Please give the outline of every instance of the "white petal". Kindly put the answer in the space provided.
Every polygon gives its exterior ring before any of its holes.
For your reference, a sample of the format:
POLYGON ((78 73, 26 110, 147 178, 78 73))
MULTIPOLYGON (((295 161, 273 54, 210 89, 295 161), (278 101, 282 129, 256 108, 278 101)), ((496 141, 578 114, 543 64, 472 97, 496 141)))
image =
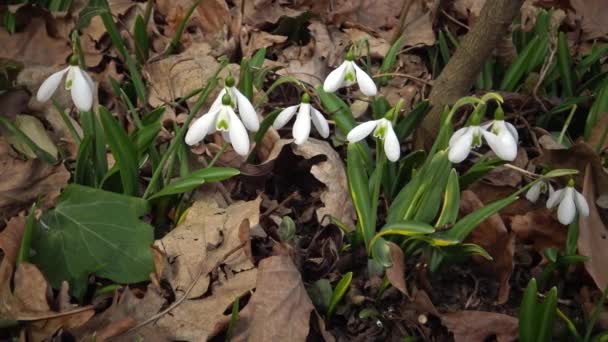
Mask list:
POLYGON ((505 122, 505 126, 506 128, 514 138, 515 142, 518 142, 519 138, 519 136, 516 128, 511 123, 507 122, 505 122))
POLYGON ((387 157, 390 161, 394 162, 398 160, 400 156, 400 144, 398 139, 393 129, 391 124, 389 123, 386 128, 387 130, 384 139, 384 147, 385 153, 387 157))
POLYGON ((60 71, 56 72, 51 75, 43 82, 38 90, 36 97, 39 102, 44 102, 49 100, 55 92, 59 86, 64 75, 68 71, 69 67, 67 67, 60 71))
POLYGON ((493 125, 495 121, 490 121, 485 123, 480 126, 483 130, 487 130, 493 125))
POLYGON ((535 203, 538 199, 540 195, 542 183, 542 181, 539 181, 534 184, 526 193, 525 197, 531 202, 535 203))
POLYGON ((229 129, 229 133, 230 141, 235 152, 242 156, 246 156, 249 152, 249 145, 250 147, 249 137, 244 125, 236 115, 233 110, 230 109, 229 112, 230 120, 229 129))
POLYGON ((185 141, 187 145, 194 145, 203 140, 206 135, 210 133, 211 129, 214 128, 215 120, 219 111, 219 108, 214 112, 210 112, 206 114, 195 120, 193 124, 189 128, 187 132, 185 137, 185 141))
POLYGON ((470 152, 472 147, 474 129, 469 129, 457 139, 454 139, 450 145, 448 155, 448 159, 453 163, 459 163, 466 159, 470 152))
POLYGON ((312 122, 314 126, 317 131, 323 138, 327 138, 330 134, 330 130, 329 125, 323 114, 313 107, 311 105, 311 116, 312 122))
POLYGON ((450 147, 465 134, 469 131, 470 127, 467 126, 459 129, 453 133, 449 140, 449 142, 448 146, 450 147))
POLYGON ((291 119, 296 112, 299 106, 300 105, 293 105, 295 106, 290 106, 282 110, 278 115, 275 120, 273 124, 273 127, 278 130, 287 124, 291 119))
POLYGON ((93 91, 95 88, 95 83, 88 73, 86 71, 82 70, 81 69, 82 74, 85 78, 86 79, 88 84, 89 84, 89 86, 93 91))
POLYGON ((550 195, 547 201, 546 206, 548 209, 555 207, 561 201, 564 194, 564 189, 561 189, 556 191, 551 194, 550 195))
POLYGON ((497 135, 489 131, 481 130, 481 132, 490 147, 494 152, 500 159, 508 161, 514 161, 517 155, 517 145, 512 135, 506 129, 497 135))
POLYGON ((212 104, 209 110, 209 112, 213 112, 219 109, 222 103, 222 99, 224 94, 226 94, 226 88, 222 88, 218 95, 212 104))
POLYGON ((258 117, 253 106, 247 97, 242 94, 236 87, 233 87, 232 90, 236 97, 238 111, 244 125, 247 129, 253 132, 257 132, 259 129, 259 122, 258 117))
POLYGON ((301 103, 299 109, 298 113, 294 123, 292 132, 295 144, 301 144, 305 142, 308 138, 310 133, 311 125, 310 110, 311 106, 307 103, 301 103))
POLYGON ((367 96, 375 96, 377 93, 377 88, 372 78, 364 71, 360 68, 353 62, 352 64, 355 70, 357 82, 360 88, 361 92, 367 96))
POLYGON ((575 190, 573 191, 574 195, 574 201, 579 215, 585 216, 589 216, 589 207, 587 202, 585 198, 582 194, 575 190))
POLYGON ((373 120, 360 124, 352 129, 347 135, 347 140, 352 143, 357 142, 363 139, 372 133, 377 126, 379 120, 373 120))
POLYGON ((87 80, 83 75, 82 71, 78 68, 74 68, 74 75, 72 87, 71 92, 72 99, 76 107, 81 111, 88 111, 92 108, 93 102, 93 89, 91 89, 87 80))
POLYGON ((574 189, 568 186, 565 190, 565 193, 561 202, 558 208, 558 219, 561 224, 567 225, 571 223, 576 215, 576 211, 573 194, 574 189))
POLYGON ((344 86, 344 79, 349 61, 344 61, 340 66, 331 72, 327 77, 324 82, 323 89, 326 92, 334 92, 340 88, 344 86))

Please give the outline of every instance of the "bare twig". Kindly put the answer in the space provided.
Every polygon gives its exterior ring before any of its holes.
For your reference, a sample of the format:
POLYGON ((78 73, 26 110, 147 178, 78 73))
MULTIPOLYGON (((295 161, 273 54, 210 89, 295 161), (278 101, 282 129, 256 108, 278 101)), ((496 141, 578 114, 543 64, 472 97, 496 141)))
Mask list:
POLYGON ((402 73, 381 73, 383 74, 379 74, 373 75, 373 78, 379 78, 387 76, 392 77, 400 77, 409 79, 415 81, 419 82, 432 87, 432 83, 428 81, 408 74, 402 73))
POLYGON ((548 110, 542 101, 537 95, 539 87, 543 83, 552 64, 557 50, 557 41, 554 35, 550 40, 550 49, 549 54, 546 58, 540 72, 539 78, 534 87, 532 94, 534 98, 540 105, 545 112, 549 111, 548 110))

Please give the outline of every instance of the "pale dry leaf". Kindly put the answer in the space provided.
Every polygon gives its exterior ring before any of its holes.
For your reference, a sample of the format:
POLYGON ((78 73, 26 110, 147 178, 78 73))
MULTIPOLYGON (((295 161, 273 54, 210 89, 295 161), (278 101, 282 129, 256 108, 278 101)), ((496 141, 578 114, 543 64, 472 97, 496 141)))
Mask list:
POLYGON ((38 17, 33 17, 22 32, 17 32, 11 35, 4 29, 0 30, 0 46, 3 46, 0 50, 0 58, 2 58, 19 61, 25 65, 46 65, 46 66, 66 63, 68 56, 73 52, 66 39, 55 38, 51 36, 47 29, 46 21, 42 18, 38 17))
POLYGON ((509 342, 518 340, 518 322, 517 318, 503 314, 498 313, 467 310, 443 314, 441 316, 441 320, 448 330, 454 334, 454 340, 457 342, 483 342, 491 338, 495 338, 497 342, 509 342))
POLYGON ((256 290, 246 307, 240 312, 233 341, 305 341, 308 335, 310 315, 314 308, 302 281, 301 275, 289 256, 285 255, 267 257, 259 263, 256 285, 256 290))
MULTIPOLYGON (((350 39, 353 44, 359 41, 363 40, 367 40, 369 44, 369 48, 370 56, 374 58, 384 58, 391 46, 389 42, 383 38, 373 36, 369 33, 360 29, 355 27, 356 28, 348 28, 344 30, 350 39)), ((362 54, 367 55, 367 50, 364 50, 362 54)))
POLYGON ((321 225, 325 226, 330 223, 324 216, 330 215, 338 219, 348 227, 353 227, 355 214, 354 208, 350 197, 344 164, 340 156, 331 145, 325 141, 309 138, 304 144, 298 145, 292 145, 292 149, 295 154, 303 157, 309 159, 319 155, 325 156, 327 160, 312 166, 311 170, 311 174, 325 185, 327 189, 321 193, 320 199, 324 203, 324 207, 316 209, 317 218, 321 225))
POLYGON ((608 274, 606 271, 608 268, 608 229, 602 220, 595 203, 597 185, 594 181, 591 168, 589 165, 585 171, 583 186, 583 195, 586 199, 589 206, 589 216, 585 216, 579 215, 579 233, 578 244, 579 254, 589 256, 591 259, 585 262, 585 267, 587 271, 591 276, 600 290, 605 289, 608 285, 608 274))
POLYGON ((309 84, 313 87, 322 84, 323 81, 328 72, 328 68, 325 59, 315 46, 313 41, 311 40, 307 46, 291 46, 282 50, 280 56, 279 54, 278 62, 283 64, 285 67, 277 71, 277 74, 282 75, 289 75, 294 76, 303 82, 309 84))
POLYGON ((53 166, 39 159, 35 159, 24 161, 12 156, 10 152, 11 148, 3 139, 0 139, 0 210, 2 218, 6 218, 15 214, 24 206, 29 205, 33 200, 38 200, 39 207, 43 208, 47 208, 53 205, 62 188, 66 186, 70 176, 70 174, 63 164, 53 166))
POLYGON ((386 276, 392 285, 400 291, 407 296, 408 294, 405 278, 405 264, 404 255, 401 247, 396 244, 392 242, 388 242, 390 250, 390 257, 392 262, 392 266, 386 269, 386 276))
POLYGON ((282 5, 280 1, 268 0, 264 0, 262 1, 243 1, 244 6, 243 10, 243 23, 256 28, 261 28, 266 24, 276 24, 281 17, 296 17, 304 13, 305 9, 295 9, 282 5))
MULTIPOLYGON (((184 221, 160 240, 155 241, 155 246, 164 253, 174 266, 169 281, 177 293, 186 289, 195 279, 201 267, 208 269, 213 266, 229 251, 244 242, 239 239, 239 227, 244 220, 248 220, 251 226, 259 224, 261 198, 246 202, 240 201, 232 204, 226 208, 221 208, 212 200, 208 198, 195 202, 189 209, 184 221)), ((239 251, 224 262, 225 268, 233 272, 240 272, 255 268, 243 251, 239 251)), ((210 275, 199 278, 188 298, 198 298, 207 291, 210 281, 210 275)))
POLYGON ((606 23, 608 20, 608 11, 605 10, 608 8, 608 0, 571 0, 570 3, 576 14, 582 18, 582 27, 585 34, 584 39, 594 39, 604 37, 608 32, 608 27, 606 23))
MULTIPOLYGON (((522 182, 523 178, 522 173, 504 165, 500 165, 488 173, 483 179, 494 185, 499 186, 509 186, 515 188, 522 182)), ((524 148, 519 148, 517 154, 516 159, 509 164, 520 168, 525 169, 529 161, 527 153, 524 148)), ((495 156, 494 152, 491 152, 487 155, 495 156)))
POLYGON ((157 323, 159 327, 170 332, 171 340, 204 341, 222 331, 229 320, 231 314, 225 315, 224 313, 236 299, 252 291, 256 286, 257 269, 252 269, 240 272, 227 279, 221 279, 211 285, 210 294, 206 297, 189 299, 183 302, 168 314, 161 317, 157 323))
MULTIPOLYGON (((58 154, 58 149, 51 139, 48 133, 40 120, 34 116, 28 115, 17 115, 13 123, 19 129, 39 147, 51 155, 56 158, 58 154)), ((8 139, 9 143, 18 151, 22 153, 31 159, 36 158, 36 155, 31 148, 20 140, 13 136, 9 136, 8 139)))
POLYGON ((277 35, 271 34, 265 31, 255 29, 251 30, 247 30, 245 27, 241 31, 241 38, 240 40, 241 48, 243 52, 243 56, 248 57, 252 56, 256 51, 262 48, 268 48, 286 42, 288 37, 287 36, 277 35))
POLYGON ((11 266, 14 266, 20 247, 21 241, 25 226, 25 217, 22 212, 19 216, 12 217, 7 223, 3 230, 0 233, 0 251, 4 254, 2 259, 7 261, 11 266))
MULTIPOLYGON (((484 269, 488 273, 496 277, 499 282, 499 288, 497 302, 502 305, 507 302, 510 290, 509 280, 514 268, 514 260, 515 242, 514 235, 508 231, 503 221, 498 214, 494 214, 487 219, 481 222, 477 228, 473 230, 467 238, 467 242, 471 242, 481 246, 492 256, 493 260, 489 261, 479 256, 473 257, 484 269)), ((461 193, 460 211, 462 216, 467 215, 485 206, 473 191, 466 190, 461 193)))
POLYGON ((22 262, 18 266, 14 276, 14 289, 13 293, 16 299, 20 301, 24 311, 39 312, 45 312, 50 311, 50 307, 46 297, 49 286, 46 280, 37 267, 29 263, 22 262))
POLYGON ((546 248, 556 248, 563 249, 565 245, 567 229, 553 217, 551 210, 546 209, 543 204, 543 208, 531 210, 524 214, 514 216, 511 220, 511 229, 516 235, 518 240, 527 244, 532 244, 534 249, 541 255, 546 248))
POLYGON ((608 112, 598 114, 598 119, 595 125, 591 129, 590 136, 587 142, 590 146, 598 150, 602 151, 608 149, 608 139, 604 139, 603 146, 598 146, 601 142, 605 132, 608 127, 608 112))

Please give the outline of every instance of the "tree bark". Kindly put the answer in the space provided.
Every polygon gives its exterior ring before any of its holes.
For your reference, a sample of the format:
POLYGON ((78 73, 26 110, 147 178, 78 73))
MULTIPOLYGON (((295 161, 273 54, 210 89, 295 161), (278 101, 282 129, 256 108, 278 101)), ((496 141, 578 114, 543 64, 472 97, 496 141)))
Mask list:
POLYGON ((454 103, 460 98, 468 94, 486 60, 492 53, 499 41, 508 31, 510 25, 522 6, 524 0, 487 0, 478 19, 468 33, 464 36, 459 47, 449 61, 445 68, 434 82, 429 99, 432 106, 431 111, 427 114, 416 133, 416 142, 419 147, 431 147, 438 133, 441 113, 445 105, 450 105, 454 103))

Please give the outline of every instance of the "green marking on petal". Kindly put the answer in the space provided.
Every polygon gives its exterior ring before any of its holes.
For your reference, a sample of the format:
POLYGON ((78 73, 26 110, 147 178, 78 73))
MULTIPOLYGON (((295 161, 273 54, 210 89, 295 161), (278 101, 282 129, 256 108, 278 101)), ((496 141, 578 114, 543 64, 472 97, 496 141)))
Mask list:
POLYGON ((74 82, 70 79, 68 79, 67 81, 66 79, 66 83, 65 86, 66 90, 71 90, 73 83, 74 82))
POLYGON ((355 76, 353 72, 349 72, 345 74, 344 79, 346 81, 350 82, 354 82, 355 80, 355 76))
POLYGON ((216 130, 223 131, 227 131, 229 126, 228 122, 225 120, 219 120, 216 125, 216 130))
POLYGON ((482 144, 481 134, 479 132, 475 132, 473 137, 472 146, 475 148, 480 147, 482 144))
POLYGON ((379 139, 384 139, 387 130, 385 125, 384 124, 380 124, 375 130, 373 134, 374 136, 375 137, 379 139))

